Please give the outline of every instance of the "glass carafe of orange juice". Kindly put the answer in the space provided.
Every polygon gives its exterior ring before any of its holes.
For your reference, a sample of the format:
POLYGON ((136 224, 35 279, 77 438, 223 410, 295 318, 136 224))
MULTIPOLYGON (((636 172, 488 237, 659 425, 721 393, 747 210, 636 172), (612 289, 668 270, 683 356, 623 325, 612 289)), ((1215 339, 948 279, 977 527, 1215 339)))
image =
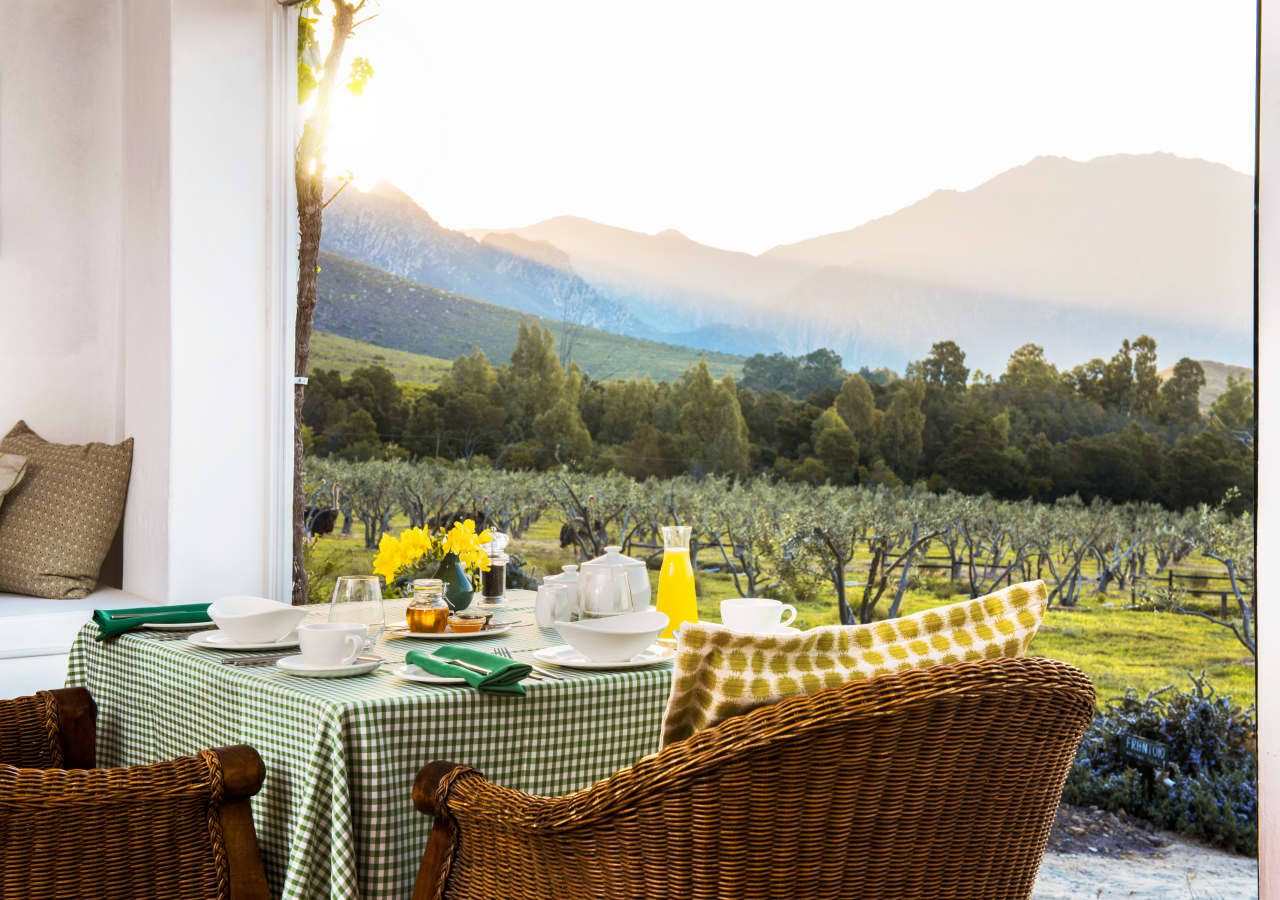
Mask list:
POLYGON ((659 637, 668 639, 685 622, 696 622, 698 618, 694 573, 690 552, 691 527, 687 526, 666 526, 661 528, 664 545, 664 553, 658 586, 657 609, 669 616, 669 624, 659 637))

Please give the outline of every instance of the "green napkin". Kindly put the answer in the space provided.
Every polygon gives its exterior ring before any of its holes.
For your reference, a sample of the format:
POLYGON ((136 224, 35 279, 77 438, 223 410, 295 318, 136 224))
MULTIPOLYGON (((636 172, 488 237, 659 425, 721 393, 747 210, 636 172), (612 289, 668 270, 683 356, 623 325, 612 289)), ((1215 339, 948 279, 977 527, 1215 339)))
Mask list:
POLYGON ((532 670, 530 665, 471 648, 448 645, 442 645, 433 654, 415 650, 406 653, 406 661, 430 673, 446 677, 461 677, 478 690, 493 693, 522 695, 526 692, 519 681, 529 675, 532 670), (446 659, 454 659, 485 670, 490 674, 483 675, 466 668, 450 664, 446 659))
POLYGON ((110 610, 94 610, 92 618, 99 628, 98 641, 141 627, 143 623, 163 623, 170 624, 203 623, 212 621, 207 613, 210 603, 195 603, 178 605, 156 606, 110 610))

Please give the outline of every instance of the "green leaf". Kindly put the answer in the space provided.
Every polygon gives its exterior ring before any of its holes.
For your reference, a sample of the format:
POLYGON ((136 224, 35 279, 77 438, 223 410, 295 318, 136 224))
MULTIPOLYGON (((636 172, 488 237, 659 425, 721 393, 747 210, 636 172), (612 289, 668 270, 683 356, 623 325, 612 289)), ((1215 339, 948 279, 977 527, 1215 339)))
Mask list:
POLYGON ((367 58, 357 57, 352 60, 350 75, 347 85, 348 89, 353 96, 361 96, 368 81, 374 74, 374 70, 367 58))
POLYGON ((318 84, 314 70, 301 59, 298 59, 298 104, 305 104, 318 84))

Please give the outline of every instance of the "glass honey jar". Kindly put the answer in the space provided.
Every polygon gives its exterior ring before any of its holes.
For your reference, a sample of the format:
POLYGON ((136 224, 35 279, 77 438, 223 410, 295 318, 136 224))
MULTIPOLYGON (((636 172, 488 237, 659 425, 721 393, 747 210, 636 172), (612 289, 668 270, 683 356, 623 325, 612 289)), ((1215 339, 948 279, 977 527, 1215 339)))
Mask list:
POLYGON ((414 579, 413 584, 413 597, 406 611, 406 620, 410 631, 417 633, 444 633, 450 614, 450 608, 445 600, 443 580, 437 579, 414 579))

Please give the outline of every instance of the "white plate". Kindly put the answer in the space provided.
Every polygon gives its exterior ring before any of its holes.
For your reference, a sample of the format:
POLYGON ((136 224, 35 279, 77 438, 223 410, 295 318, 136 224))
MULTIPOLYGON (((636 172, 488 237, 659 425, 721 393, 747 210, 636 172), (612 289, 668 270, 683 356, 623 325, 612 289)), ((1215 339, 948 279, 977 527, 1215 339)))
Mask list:
POLYGON ((568 645, 552 646, 535 651, 532 655, 540 663, 578 669, 595 670, 610 670, 640 668, 664 662, 674 657, 674 649, 654 644, 629 660, 618 662, 601 662, 589 660, 579 651, 568 645))
POLYGON ((289 674, 306 677, 325 678, 339 678, 366 674, 373 671, 383 663, 382 659, 358 658, 353 664, 342 666, 318 666, 305 663, 301 655, 294 655, 278 660, 275 666, 289 674))
POLYGON ((425 671, 413 664, 400 664, 394 666, 389 670, 390 674, 403 679, 419 683, 445 685, 467 684, 466 680, 462 678, 436 675, 425 671))
POLYGON ((292 632, 281 639, 273 642, 240 643, 232 641, 226 633, 219 630, 197 632, 187 637, 187 642, 202 649, 225 650, 247 650, 290 649, 298 646, 299 642, 296 631, 292 632))
POLYGON ((171 631, 190 631, 205 630, 216 627, 212 621, 208 622, 176 623, 170 622, 144 622, 139 628, 150 630, 171 631))
POLYGON ((390 638, 399 638, 446 641, 475 639, 487 637, 496 637, 506 634, 513 626, 508 624, 492 627, 481 631, 456 633, 452 632, 434 633, 413 632, 400 628, 389 628, 384 634, 390 638))

